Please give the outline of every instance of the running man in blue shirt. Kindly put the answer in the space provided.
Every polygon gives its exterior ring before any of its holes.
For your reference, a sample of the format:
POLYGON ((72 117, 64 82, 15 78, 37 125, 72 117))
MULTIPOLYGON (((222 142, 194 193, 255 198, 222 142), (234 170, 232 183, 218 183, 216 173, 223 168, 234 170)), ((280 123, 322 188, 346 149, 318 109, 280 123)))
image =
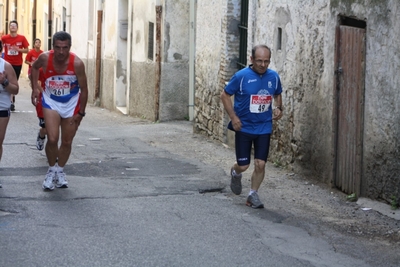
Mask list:
POLYGON ((257 192, 265 176, 265 168, 269 150, 270 138, 272 131, 272 120, 279 120, 282 116, 282 89, 279 75, 274 70, 268 69, 271 57, 271 52, 270 48, 264 45, 257 45, 252 50, 252 54, 250 58, 252 64, 248 67, 238 71, 233 76, 225 88, 221 95, 221 100, 227 113, 231 120, 228 126, 229 129, 235 131, 235 143, 236 161, 231 169, 231 189, 234 194, 240 195, 242 191, 242 185, 241 183, 242 173, 247 170, 250 164, 251 150, 254 143, 254 162, 255 166, 251 178, 251 189, 247 198, 246 205, 255 208, 263 208, 264 206, 258 196, 257 192), (234 94, 234 104, 232 104, 231 97, 234 94), (274 108, 271 107, 273 102, 274 108))

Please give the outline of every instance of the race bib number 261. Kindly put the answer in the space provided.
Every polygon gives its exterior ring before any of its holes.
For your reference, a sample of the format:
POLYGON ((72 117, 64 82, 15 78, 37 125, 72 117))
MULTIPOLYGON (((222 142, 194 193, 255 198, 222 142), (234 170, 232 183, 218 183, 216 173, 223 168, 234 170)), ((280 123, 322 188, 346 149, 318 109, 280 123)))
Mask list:
POLYGON ((269 108, 272 102, 272 96, 270 95, 251 95, 250 100, 250 112, 253 113, 262 113, 268 111, 269 108))
POLYGON ((50 82, 49 80, 48 89, 50 90, 51 94, 58 96, 61 96, 70 94, 70 82, 61 80, 51 80, 50 82))

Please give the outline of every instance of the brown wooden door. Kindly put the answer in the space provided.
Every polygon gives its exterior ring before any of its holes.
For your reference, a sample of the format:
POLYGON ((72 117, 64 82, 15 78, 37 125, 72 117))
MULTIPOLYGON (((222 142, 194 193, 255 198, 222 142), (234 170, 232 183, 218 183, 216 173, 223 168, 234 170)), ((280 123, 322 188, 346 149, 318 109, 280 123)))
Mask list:
POLYGON ((365 54, 365 29, 341 25, 338 30, 339 37, 337 39, 338 42, 337 59, 337 93, 338 100, 337 105, 337 133, 335 185, 346 193, 356 193, 359 197, 361 188, 362 170, 363 127, 364 84, 365 54))

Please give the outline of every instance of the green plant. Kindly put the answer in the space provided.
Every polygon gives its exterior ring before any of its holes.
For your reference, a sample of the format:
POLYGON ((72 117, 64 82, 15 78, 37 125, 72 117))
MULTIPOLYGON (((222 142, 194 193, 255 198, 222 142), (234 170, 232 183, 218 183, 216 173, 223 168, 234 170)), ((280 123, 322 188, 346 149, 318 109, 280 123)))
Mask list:
POLYGON ((278 160, 275 160, 273 163, 274 166, 279 168, 282 167, 282 163, 278 160))
POLYGON ((357 193, 353 193, 351 194, 346 196, 346 200, 350 202, 356 202, 358 199, 357 195, 355 194, 357 193))
POLYGON ((394 210, 398 209, 399 208, 399 204, 396 197, 394 196, 392 196, 391 199, 391 204, 390 202, 391 206, 391 209, 394 210))

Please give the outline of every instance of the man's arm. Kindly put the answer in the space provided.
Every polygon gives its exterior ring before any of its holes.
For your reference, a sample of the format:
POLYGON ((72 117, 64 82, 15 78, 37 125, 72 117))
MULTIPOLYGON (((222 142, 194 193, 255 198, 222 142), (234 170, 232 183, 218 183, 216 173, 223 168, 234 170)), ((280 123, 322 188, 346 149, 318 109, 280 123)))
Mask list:
POLYGON ((16 74, 14 69, 10 63, 6 62, 5 63, 5 68, 4 72, 1 76, 0 83, 4 83, 7 79, 8 80, 8 84, 7 86, 3 86, 4 88, 4 90, 8 91, 10 94, 17 95, 19 91, 19 86, 16 74))
POLYGON ((241 122, 234 110, 231 98, 231 94, 230 96, 224 89, 220 97, 223 104, 224 108, 226 111, 232 122, 232 125, 235 131, 240 131, 241 129, 241 122))
POLYGON ((80 58, 76 57, 74 63, 75 73, 77 77, 79 86, 81 91, 80 96, 80 108, 79 112, 83 114, 85 113, 88 97, 88 93, 87 78, 84 64, 80 58))
POLYGON ((31 54, 29 51, 28 54, 26 56, 24 63, 29 64, 27 65, 31 66, 33 62, 31 62, 31 54))
POLYGON ((19 49, 19 52, 24 53, 28 53, 29 51, 29 43, 25 37, 25 39, 23 43, 23 48, 19 49))
POLYGON ((282 98, 281 94, 277 95, 274 95, 274 107, 275 107, 273 111, 273 120, 279 120, 283 115, 282 98))
POLYGON ((28 53, 29 52, 29 48, 21 48, 17 50, 19 51, 17 52, 24 53, 28 53))
POLYGON ((48 54, 46 53, 42 53, 35 62, 33 62, 31 70, 31 86, 32 88, 31 101, 34 106, 36 106, 38 97, 39 97, 40 91, 38 82, 40 69, 45 67, 45 63, 47 63, 48 54))

